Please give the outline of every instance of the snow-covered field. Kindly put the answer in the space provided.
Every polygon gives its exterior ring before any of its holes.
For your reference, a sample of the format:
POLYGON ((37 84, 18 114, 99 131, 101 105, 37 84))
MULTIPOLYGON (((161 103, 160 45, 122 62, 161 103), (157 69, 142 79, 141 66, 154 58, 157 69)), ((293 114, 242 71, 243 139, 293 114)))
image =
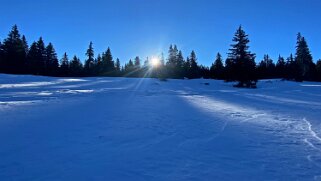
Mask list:
POLYGON ((321 84, 308 82, 302 83, 289 82, 276 80, 259 82, 258 89, 237 89, 222 81, 208 80, 171 80, 164 82, 154 79, 102 78, 56 78, 8 75, 0 75, 0 180, 78 180, 202 180, 321 180, 321 84))

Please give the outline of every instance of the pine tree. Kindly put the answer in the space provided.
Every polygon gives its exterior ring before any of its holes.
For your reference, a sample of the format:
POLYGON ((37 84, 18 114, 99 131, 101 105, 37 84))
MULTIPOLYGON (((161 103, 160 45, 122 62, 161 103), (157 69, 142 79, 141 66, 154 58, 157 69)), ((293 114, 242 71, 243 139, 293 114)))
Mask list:
POLYGON ((65 52, 62 59, 61 58, 60 69, 60 75, 63 76, 69 76, 69 69, 70 71, 69 66, 69 61, 67 53, 65 52))
POLYGON ((27 55, 29 50, 28 42, 27 41, 25 35, 23 35, 22 38, 22 47, 23 45, 25 55, 27 55))
POLYGON ((52 43, 49 43, 46 48, 46 58, 47 72, 48 70, 47 74, 50 75, 57 75, 58 73, 59 64, 56 52, 54 48, 52 43))
POLYGON ((117 57, 116 62, 115 68, 116 70, 116 76, 120 76, 121 74, 121 68, 120 61, 117 57))
POLYGON ((37 42, 38 54, 39 58, 37 64, 40 67, 37 67, 37 72, 38 70, 37 74, 39 71, 39 74, 44 75, 47 68, 46 61, 46 55, 47 55, 44 41, 43 40, 41 36, 37 42))
POLYGON ((89 46, 86 52, 87 60, 85 62, 85 68, 84 66, 86 73, 86 74, 91 75, 93 75, 94 67, 95 66, 94 61, 95 61, 94 58, 94 52, 93 43, 91 42, 90 41, 89 46))
POLYGON ((275 66, 272 59, 270 59, 269 55, 264 55, 264 57, 263 59, 260 63, 257 69, 258 69, 258 75, 260 79, 268 79, 275 78, 275 66))
POLYGON ((276 74, 278 78, 285 78, 286 68, 286 63, 284 59, 281 55, 279 55, 278 60, 276 66, 276 74))
POLYGON ((232 64, 233 74, 231 78, 230 76, 231 80, 239 81, 238 82, 237 87, 255 87, 255 86, 257 79, 255 71, 256 66, 255 61, 255 54, 252 54, 249 50, 248 52, 249 47, 248 45, 249 41, 248 36, 242 28, 241 25, 237 30, 233 39, 234 43, 236 44, 232 44, 230 49, 230 53, 228 53, 228 58, 231 62, 232 64))
POLYGON ((127 64, 125 64, 125 69, 124 67, 125 71, 124 69, 125 75, 125 77, 132 77, 135 69, 133 61, 132 62, 131 58, 127 64))
POLYGON ((220 53, 217 53, 216 58, 210 69, 211 78, 218 79, 223 79, 224 77, 224 67, 222 57, 220 53))
POLYGON ((285 73, 286 71, 285 76, 286 74, 285 78, 288 80, 293 80, 300 81, 300 68, 299 66, 294 59, 293 54, 289 54, 291 55, 287 58, 287 60, 285 68, 285 73))
POLYGON ((99 53, 96 59, 95 60, 95 64, 94 62, 95 66, 95 73, 93 74, 100 75, 101 75, 103 70, 102 57, 99 53))
POLYGON ((28 61, 29 72, 32 74, 37 75, 46 75, 47 65, 47 52, 45 46, 45 44, 42 38, 41 36, 37 42, 33 42, 30 48, 27 59, 28 61))
POLYGON ((71 75, 76 76, 80 76, 82 75, 82 71, 83 67, 81 62, 79 58, 75 55, 70 63, 70 69, 69 67, 70 71, 69 69, 71 75))
POLYGON ((4 71, 4 66, 3 53, 3 49, 1 39, 0 42, 0 73, 4 71))
POLYGON ((300 33, 298 33, 297 38, 296 53, 295 60, 297 64, 299 67, 299 75, 298 79, 303 80, 312 80, 313 74, 314 65, 313 63, 313 59, 309 49, 306 41, 304 37, 302 37, 300 33))
POLYGON ((316 66, 316 79, 317 81, 321 81, 321 59, 317 61, 316 66))
POLYGON ((184 75, 184 66, 185 62, 182 52, 183 51, 179 51, 177 55, 176 65, 175 70, 176 73, 175 78, 182 78, 187 75, 184 75))
POLYGON ((141 65, 140 61, 141 63, 139 56, 136 56, 134 60, 134 65, 136 69, 139 69, 141 65))
POLYGON ((9 73, 22 73, 26 72, 25 68, 26 62, 26 48, 24 43, 19 32, 17 25, 14 25, 12 29, 9 33, 7 38, 4 41, 2 47, 2 64, 4 72, 9 73))
POLYGON ((178 50, 176 45, 170 45, 168 53, 168 59, 166 65, 167 72, 168 76, 167 74, 168 77, 177 78, 176 72, 177 70, 177 64, 178 50))
POLYGON ((103 75, 108 76, 112 76, 114 74, 115 68, 115 67, 112 54, 110 49, 108 46, 108 48, 105 53, 104 53, 102 57, 103 71, 103 75))
POLYGON ((190 62, 190 77, 188 77, 192 79, 196 78, 200 78, 199 72, 199 68, 198 66, 196 54, 194 50, 191 53, 189 58, 190 62))

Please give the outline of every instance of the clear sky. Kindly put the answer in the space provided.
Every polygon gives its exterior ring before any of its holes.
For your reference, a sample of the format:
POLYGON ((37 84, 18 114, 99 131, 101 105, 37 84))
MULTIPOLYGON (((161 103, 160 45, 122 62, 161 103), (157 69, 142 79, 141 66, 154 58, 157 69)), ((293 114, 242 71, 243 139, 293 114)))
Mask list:
POLYGON ((21 32, 25 34, 30 44, 42 35, 46 43, 53 42, 60 59, 65 50, 70 57, 75 54, 84 59, 86 50, 90 41, 94 43, 95 53, 99 53, 105 50, 110 46, 114 57, 119 57, 122 63, 138 55, 142 58, 159 54, 163 52, 167 55, 168 46, 172 43, 177 44, 178 48, 182 50, 185 57, 194 49, 201 64, 210 65, 214 59, 217 52, 221 53, 225 59, 234 33, 241 23, 245 30, 249 34, 251 50, 257 54, 257 61, 261 60, 264 54, 268 53, 274 60, 280 54, 286 57, 295 51, 296 35, 299 31, 306 37, 315 61, 321 58, 321 0, 315 0, 51 0, 1 0, 0 5, 1 9, 0 26, 0 35, 1 41, 6 37, 13 24, 17 24, 21 32))

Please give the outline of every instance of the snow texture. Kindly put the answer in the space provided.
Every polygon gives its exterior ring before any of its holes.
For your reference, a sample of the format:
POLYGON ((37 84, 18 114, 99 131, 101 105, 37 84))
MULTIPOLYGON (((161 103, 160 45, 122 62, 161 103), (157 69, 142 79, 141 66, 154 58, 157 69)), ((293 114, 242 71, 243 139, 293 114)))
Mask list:
POLYGON ((31 180, 139 180, 256 180, 321 180, 321 84, 309 82, 301 83, 273 80, 260 81, 257 89, 235 89, 229 83, 213 80, 176 80, 160 81, 156 79, 114 78, 59 78, 7 75, 1 74, 0 79, 0 181, 31 180))

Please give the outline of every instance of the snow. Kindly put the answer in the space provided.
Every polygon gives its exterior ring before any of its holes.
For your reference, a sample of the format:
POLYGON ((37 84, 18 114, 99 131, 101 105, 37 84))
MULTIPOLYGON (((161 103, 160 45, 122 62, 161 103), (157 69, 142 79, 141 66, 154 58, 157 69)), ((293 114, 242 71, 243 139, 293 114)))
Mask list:
POLYGON ((230 83, 214 80, 175 80, 161 81, 154 79, 116 78, 57 78, 0 74, 0 180, 321 180, 321 84, 310 82, 299 83, 276 80, 259 81, 258 89, 241 89, 233 88, 230 83))

